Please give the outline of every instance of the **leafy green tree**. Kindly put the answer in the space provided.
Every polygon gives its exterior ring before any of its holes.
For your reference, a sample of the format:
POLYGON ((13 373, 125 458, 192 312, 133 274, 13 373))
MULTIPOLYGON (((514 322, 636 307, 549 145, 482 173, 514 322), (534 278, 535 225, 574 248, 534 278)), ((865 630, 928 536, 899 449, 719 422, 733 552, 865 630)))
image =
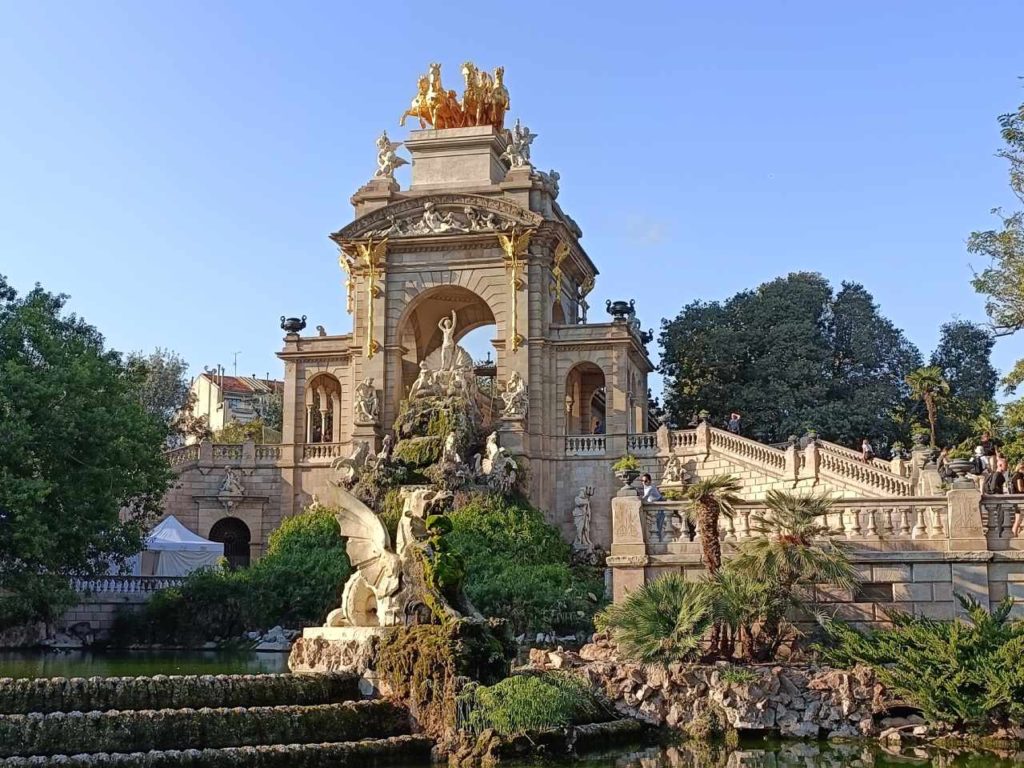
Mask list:
POLYGON ((974 436, 973 423, 991 408, 999 376, 990 359, 995 340, 990 330, 967 321, 957 320, 945 324, 941 327, 940 340, 930 359, 930 365, 938 367, 950 387, 950 407, 939 415, 937 433, 942 444, 957 444, 974 436))
POLYGON ((161 451, 168 433, 166 424, 145 410, 139 400, 140 382, 138 367, 127 364, 118 353, 105 348, 102 335, 83 320, 64 311, 66 297, 49 293, 39 285, 22 297, 0 276, 0 550, 0 627, 28 620, 54 618, 74 597, 68 586, 68 577, 89 577, 106 571, 110 562, 139 551, 143 530, 159 510, 160 501, 172 477, 161 451))
POLYGON ((137 352, 127 354, 126 361, 138 381, 137 394, 140 402, 147 412, 167 424, 171 424, 178 413, 186 404, 189 393, 188 366, 183 358, 170 350, 158 348, 148 355, 137 352))
POLYGON ((696 302, 685 307, 675 319, 663 321, 660 340, 663 350, 660 370, 665 376, 665 406, 672 424, 686 424, 699 410, 708 410, 714 423, 721 423, 732 410, 741 412, 746 433, 772 443, 814 427, 823 438, 853 445, 866 435, 887 443, 903 438, 890 418, 891 411, 903 403, 908 393, 903 378, 921 364, 920 353, 891 322, 881 316, 870 294, 860 285, 845 282, 837 294, 819 273, 795 273, 738 294, 723 302, 696 302))
POLYGON ((906 379, 912 399, 921 401, 925 407, 930 429, 930 443, 932 447, 936 446, 938 407, 948 398, 950 391, 949 383, 943 378, 942 371, 938 366, 926 366, 911 372, 906 379))
MULTIPOLYGON (((997 208, 992 211, 1000 220, 1001 226, 996 229, 972 232, 968 240, 968 252, 988 257, 990 265, 975 275, 972 284, 975 290, 986 296, 986 311, 991 321, 996 336, 1010 335, 1024 328, 1024 211, 1006 213, 997 208)), ((1008 162, 1010 189, 1020 202, 1024 204, 1024 103, 1017 110, 999 117, 1000 132, 1005 146, 996 153, 1008 162)), ((1010 377, 1014 386, 1024 379, 1024 366, 1020 361, 1010 377)))

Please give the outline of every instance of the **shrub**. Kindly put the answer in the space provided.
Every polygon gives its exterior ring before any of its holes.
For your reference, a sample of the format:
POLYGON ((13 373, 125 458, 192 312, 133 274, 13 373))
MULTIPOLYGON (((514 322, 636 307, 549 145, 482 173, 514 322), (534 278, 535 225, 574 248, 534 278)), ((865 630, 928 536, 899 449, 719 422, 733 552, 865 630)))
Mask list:
POLYGON ((538 675, 517 675, 507 678, 492 686, 468 684, 458 696, 458 724, 461 730, 478 733, 490 728, 502 736, 514 736, 537 731, 608 720, 613 710, 581 679, 565 673, 546 673, 538 675))
POLYGON ((204 570, 191 573, 180 587, 157 592, 139 614, 121 614, 112 630, 114 642, 123 644, 135 642, 192 645, 211 639, 236 637, 246 631, 278 625, 303 626, 322 623, 327 613, 339 604, 341 590, 351 570, 334 513, 324 507, 312 507, 302 514, 286 519, 270 537, 266 554, 249 568, 236 571, 204 570))
POLYGON ((966 621, 940 621, 893 611, 890 615, 893 627, 861 633, 841 622, 830 622, 825 626, 833 645, 819 648, 826 661, 842 666, 865 664, 874 668, 880 681, 893 693, 920 709, 929 720, 975 730, 1009 721, 1019 722, 1024 715, 1024 671, 1020 663, 1024 650, 1024 622, 1008 619, 1014 601, 1005 598, 991 613, 968 597, 956 595, 967 614, 966 621))
POLYGON ((462 503, 449 515, 454 528, 447 538, 452 548, 464 557, 467 573, 465 591, 474 605, 485 614, 507 619, 516 634, 527 632, 569 632, 590 629, 593 612, 598 608, 597 597, 604 592, 603 577, 599 570, 588 567, 574 568, 569 565, 570 550, 557 528, 546 522, 542 512, 520 499, 510 499, 494 494, 476 494, 462 497, 462 503))
POLYGON ((713 616, 711 591, 707 582, 687 582, 681 574, 672 574, 648 583, 630 593, 624 601, 610 606, 594 618, 599 631, 608 631, 624 657, 645 663, 658 662, 664 663, 692 659, 700 654, 703 639, 712 625, 713 616))

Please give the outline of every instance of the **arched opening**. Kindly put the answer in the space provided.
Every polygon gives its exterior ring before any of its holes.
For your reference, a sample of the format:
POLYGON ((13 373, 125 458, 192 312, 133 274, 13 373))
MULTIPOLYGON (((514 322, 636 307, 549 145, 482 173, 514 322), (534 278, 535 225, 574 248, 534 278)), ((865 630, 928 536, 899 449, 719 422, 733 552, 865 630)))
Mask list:
POLYGON ((341 387, 337 379, 329 374, 318 374, 307 383, 305 395, 306 417, 306 443, 331 443, 340 441, 341 407, 341 387))
POLYGON ((247 567, 250 563, 250 549, 251 535, 248 526, 238 518, 226 517, 217 521, 210 530, 209 539, 224 544, 224 555, 231 569, 247 567))
POLYGON ((493 342, 496 329, 495 317, 486 301, 475 293, 460 286, 439 286, 425 291, 414 299, 404 313, 399 330, 402 345, 405 350, 402 361, 402 397, 406 394, 419 373, 419 362, 425 360, 441 346, 443 336, 438 324, 444 318, 449 318, 455 311, 455 327, 454 340, 468 352, 475 362, 482 363, 494 352, 493 342))
POLYGON ((603 434, 606 430, 605 374, 600 367, 590 362, 583 362, 573 367, 567 375, 565 391, 566 434, 603 434))

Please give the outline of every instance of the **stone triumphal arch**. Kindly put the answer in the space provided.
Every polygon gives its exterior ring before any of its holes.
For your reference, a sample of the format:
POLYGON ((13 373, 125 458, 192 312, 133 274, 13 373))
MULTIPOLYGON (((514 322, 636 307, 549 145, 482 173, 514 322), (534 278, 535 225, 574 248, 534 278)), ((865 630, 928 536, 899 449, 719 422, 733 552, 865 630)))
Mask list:
POLYGON ((377 174, 352 196, 353 220, 329 236, 338 247, 346 288, 338 303, 352 316, 352 333, 304 335, 293 325, 279 354, 285 365, 285 412, 281 456, 283 516, 298 511, 332 475, 331 463, 350 455, 362 442, 377 450, 425 363, 441 354, 445 318, 452 319, 455 342, 477 328, 491 326, 493 362, 485 366, 499 395, 510 386, 525 386, 522 406, 509 411, 498 396, 494 422, 502 446, 528 465, 529 495, 572 539, 572 511, 580 486, 594 489, 594 542, 609 543, 610 497, 616 484, 608 465, 627 450, 628 435, 646 430, 647 375, 653 369, 633 308, 622 301, 607 322, 593 322, 587 301, 599 272, 581 244, 582 231, 558 204, 560 174, 538 171, 530 160, 531 133, 518 122, 512 131, 494 123, 411 131, 403 143, 411 158, 411 183, 403 190, 394 177, 400 144, 380 138, 377 174), (360 406, 372 390, 373 408, 360 406))

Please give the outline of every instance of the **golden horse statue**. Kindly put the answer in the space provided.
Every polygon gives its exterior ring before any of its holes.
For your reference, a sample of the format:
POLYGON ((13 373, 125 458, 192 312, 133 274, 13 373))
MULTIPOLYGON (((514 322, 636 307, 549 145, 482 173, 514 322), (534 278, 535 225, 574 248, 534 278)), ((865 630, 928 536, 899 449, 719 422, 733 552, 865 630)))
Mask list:
POLYGON ((503 82, 504 67, 495 68, 493 77, 487 72, 478 68, 472 62, 467 61, 462 66, 461 73, 466 81, 461 104, 455 91, 444 89, 441 76, 441 64, 430 63, 427 75, 418 78, 418 94, 413 100, 410 108, 401 118, 400 123, 403 127, 408 116, 419 118, 421 129, 428 125, 437 129, 486 125, 491 124, 500 131, 504 126, 504 117, 509 108, 509 93, 503 82))
POLYGON ((412 100, 410 108, 401 117, 399 125, 404 127, 407 116, 419 119, 421 129, 425 129, 429 120, 431 119, 431 114, 427 106, 426 99, 429 85, 427 76, 421 76, 418 81, 418 92, 416 97, 412 100))

